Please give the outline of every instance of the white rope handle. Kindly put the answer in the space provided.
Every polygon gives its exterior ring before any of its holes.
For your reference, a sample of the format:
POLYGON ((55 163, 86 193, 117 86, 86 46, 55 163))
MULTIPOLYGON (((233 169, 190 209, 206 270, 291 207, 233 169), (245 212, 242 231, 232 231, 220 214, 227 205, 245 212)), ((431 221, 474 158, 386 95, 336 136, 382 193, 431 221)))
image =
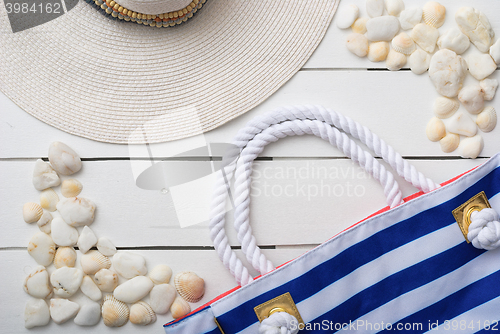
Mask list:
POLYGON ((500 246, 500 227, 499 216, 495 210, 490 208, 485 208, 480 211, 474 211, 471 215, 471 224, 469 225, 467 238, 470 240, 474 247, 480 249, 493 250, 500 246))
POLYGON ((229 183, 236 167, 237 158, 243 148, 256 137, 259 133, 273 125, 292 120, 303 120, 316 119, 332 126, 337 126, 344 131, 359 139, 369 147, 374 149, 377 154, 381 154, 383 159, 389 163, 398 173, 418 188, 426 192, 439 187, 434 182, 426 178, 384 142, 358 123, 335 112, 318 106, 299 106, 279 109, 271 113, 257 117, 244 128, 238 132, 233 143, 237 148, 229 153, 224 157, 220 176, 217 180, 211 214, 210 235, 220 258, 236 279, 241 286, 250 283, 253 279, 249 274, 247 269, 236 256, 229 245, 225 231, 225 208, 229 187, 229 183))

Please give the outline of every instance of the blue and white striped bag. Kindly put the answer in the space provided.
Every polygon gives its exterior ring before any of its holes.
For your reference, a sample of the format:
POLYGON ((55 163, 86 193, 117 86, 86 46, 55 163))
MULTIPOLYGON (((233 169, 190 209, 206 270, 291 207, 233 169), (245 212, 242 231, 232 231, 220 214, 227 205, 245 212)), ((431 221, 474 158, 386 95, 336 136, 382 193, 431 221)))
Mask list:
MULTIPOLYGON (((426 332, 475 333, 500 330, 500 250, 477 249, 478 242, 485 245, 485 239, 468 243, 452 212, 478 194, 484 192, 492 209, 500 213, 500 156, 496 155, 477 168, 427 193, 420 193, 391 208, 387 208, 341 233, 296 259, 249 282, 240 288, 221 296, 195 312, 164 326, 167 333, 205 333, 218 334, 241 333, 295 333, 300 329, 299 333, 366 333, 395 332, 422 333, 426 332), (300 325, 296 317, 284 321, 285 325, 265 329, 260 322, 255 308, 287 293, 291 295, 302 321, 300 325)), ((262 140, 262 133, 270 133, 265 127, 273 128, 275 137, 280 137, 278 132, 298 124, 317 121, 350 134, 364 142, 379 139, 366 134, 366 128, 359 128, 357 123, 330 110, 319 107, 288 107, 259 118, 248 126, 261 125, 242 143, 238 136, 235 142, 240 148, 239 161, 254 141, 262 140)), ((353 153, 354 142, 347 143, 342 132, 342 143, 314 130, 308 132, 302 128, 304 133, 313 133, 339 146, 373 175, 375 166, 361 160, 367 157, 364 152, 353 153)), ((487 227, 493 235, 500 224, 496 215, 487 227)), ((373 145, 366 144, 384 159, 390 154, 382 152, 373 145)), ((251 171, 240 175, 241 179, 250 178, 251 171)), ((290 131, 285 135, 302 134, 295 130, 290 131)), ((238 177, 238 163, 233 166, 238 177)), ((492 245, 499 240, 488 240, 492 245)), ((232 266, 233 275, 238 270, 232 266)), ((238 280, 243 280, 240 272, 238 280)))

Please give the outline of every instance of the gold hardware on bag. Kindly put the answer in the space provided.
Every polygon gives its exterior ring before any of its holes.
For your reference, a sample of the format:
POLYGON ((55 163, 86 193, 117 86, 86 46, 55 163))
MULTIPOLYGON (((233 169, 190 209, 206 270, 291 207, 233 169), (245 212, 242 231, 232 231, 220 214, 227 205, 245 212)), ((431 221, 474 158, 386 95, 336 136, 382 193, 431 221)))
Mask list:
POLYGON ((214 320, 217 326, 222 334, 225 334, 218 321, 217 322, 217 318, 214 317, 214 320))
POLYGON ((491 208, 490 204, 488 200, 484 191, 483 191, 473 197, 459 207, 452 211, 453 215, 455 218, 467 242, 470 243, 467 237, 468 231, 469 226, 471 222, 471 217, 472 213, 476 211, 480 211, 485 208, 491 208))
POLYGON ((254 310, 260 322, 267 318, 272 314, 278 312, 286 312, 294 316, 298 321, 298 325, 300 324, 305 325, 298 310, 289 292, 284 294, 270 300, 255 307, 254 310))

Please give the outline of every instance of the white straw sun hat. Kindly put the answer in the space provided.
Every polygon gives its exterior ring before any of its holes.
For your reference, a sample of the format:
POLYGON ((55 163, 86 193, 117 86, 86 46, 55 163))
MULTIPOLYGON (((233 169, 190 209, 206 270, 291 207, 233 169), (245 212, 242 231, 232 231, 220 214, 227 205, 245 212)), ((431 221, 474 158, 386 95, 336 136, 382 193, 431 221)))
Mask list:
MULTIPOLYGON (((213 129, 253 108, 272 94, 298 71, 311 55, 323 37, 331 21, 339 0, 209 0, 204 3, 200 0, 120 0, 116 1, 91 0, 74 2, 64 15, 29 29, 15 32, 11 0, 0 0, 0 90, 25 111, 44 122, 69 133, 99 141, 114 143, 126 143, 163 142, 191 136, 213 129), (147 123, 147 138, 137 129, 147 123)), ((62 0, 68 8, 71 0, 62 0)))

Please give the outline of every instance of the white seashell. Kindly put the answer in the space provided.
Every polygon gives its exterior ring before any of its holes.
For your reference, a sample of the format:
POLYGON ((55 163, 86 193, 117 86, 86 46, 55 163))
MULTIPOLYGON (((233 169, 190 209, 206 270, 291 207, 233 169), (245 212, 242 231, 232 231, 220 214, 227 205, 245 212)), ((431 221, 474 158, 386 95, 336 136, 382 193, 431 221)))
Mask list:
POLYGON ((364 57, 367 55, 368 51, 368 40, 364 35, 356 33, 352 33, 348 35, 346 42, 346 46, 349 51, 359 57, 364 57))
POLYGON ((472 54, 467 57, 467 62, 469 69, 469 71, 473 77, 480 81, 492 74, 496 70, 497 66, 489 54, 472 54))
POLYGON ((401 0, 385 0, 385 6, 389 15, 394 16, 399 16, 400 14, 405 8, 404 2, 401 0))
POLYGON ((55 251, 55 244, 51 237, 46 234, 42 232, 37 232, 31 239, 27 248, 28 252, 35 260, 39 264, 46 267, 50 265, 54 259, 55 251))
POLYGON ((52 273, 50 277, 50 281, 53 287, 54 294, 59 297, 66 298, 70 297, 78 291, 82 282, 83 276, 83 271, 77 268, 63 267, 58 269, 57 269, 52 273))
POLYGON ((33 173, 33 177, 32 181, 35 188, 40 191, 50 187, 54 187, 59 185, 61 181, 58 175, 55 170, 51 167, 49 163, 47 163, 40 159, 38 159, 35 164, 35 167, 33 173))
POLYGON ((380 41, 382 42, 373 42, 369 44, 368 57, 369 60, 373 62, 377 62, 384 61, 387 57, 388 54, 390 50, 390 47, 388 42, 380 41))
POLYGON ((426 24, 435 28, 439 28, 444 24, 446 13, 446 8, 442 5, 435 1, 431 1, 426 3, 423 7, 423 19, 426 24))
POLYGON ((185 300, 189 302, 194 303, 198 302, 203 297, 205 290, 205 281, 193 272, 180 272, 175 276, 174 281, 176 289, 180 296, 185 300))
POLYGON ((153 310, 158 314, 164 314, 168 312, 170 308, 176 297, 176 291, 175 287, 169 284, 160 284, 155 286, 154 286, 150 293, 150 304, 153 310))
POLYGON ((37 222, 37 224, 40 230, 41 231, 47 234, 50 234, 51 232, 51 223, 53 218, 52 217, 51 213, 45 211, 37 222))
POLYGON ((77 245, 78 245, 79 250, 83 253, 87 253, 92 247, 96 245, 98 239, 97 238, 94 233, 88 226, 84 226, 84 227, 78 239, 77 245))
POLYGON ((94 282, 90 276, 86 275, 83 278, 80 288, 81 290, 86 296, 95 301, 100 301, 102 297, 102 292, 94 282))
POLYGON ((484 100, 490 101, 494 98, 496 90, 497 90, 499 84, 497 80, 495 79, 485 79, 479 82, 482 92, 483 90, 484 96, 484 100))
POLYGON ((74 267, 75 265, 76 260, 77 256, 75 250, 71 247, 59 247, 56 252, 54 259, 54 265, 56 268, 69 267, 74 267))
POLYGON ((113 257, 113 266, 117 273, 125 278, 132 278, 136 276, 146 275, 147 269, 145 259, 140 255, 128 252, 117 252, 113 257))
POLYGON ((58 142, 53 142, 49 147, 48 155, 49 161, 54 170, 63 175, 69 175, 73 174, 77 172, 81 169, 82 165, 81 160, 77 153, 65 144, 58 142))
POLYGON ((78 240, 78 231, 73 227, 69 226, 61 217, 57 217, 52 220, 51 226, 51 234, 52 238, 57 245, 62 246, 72 246, 76 244, 78 240))
POLYGON ((460 141, 460 136, 456 134, 450 133, 448 133, 445 137, 440 140, 440 143, 442 151, 446 153, 450 153, 457 149, 459 145, 460 141))
POLYGON ((494 32, 486 16, 478 10, 471 7, 462 7, 455 13, 455 19, 460 29, 481 52, 487 53, 492 43, 494 36, 494 32))
POLYGON ((93 302, 89 302, 81 307, 80 310, 74 320, 74 324, 81 326, 91 326, 95 325, 100 321, 101 315, 101 309, 100 304, 93 302))
POLYGON ((366 35, 369 41, 391 41, 398 32, 400 28, 399 21, 398 19, 392 16, 382 16, 369 19, 366 24, 367 33, 366 35))
POLYGON ((148 277, 144 276, 137 276, 117 286, 113 293, 115 298, 126 303, 134 303, 138 301, 144 297, 150 292, 154 285, 152 281, 148 277))
POLYGON ((157 318, 155 313, 152 309, 150 305, 142 301, 141 301, 131 306, 130 311, 130 322, 139 325, 147 325, 155 322, 157 318))
POLYGON ((351 28, 354 33, 365 34, 367 30, 366 29, 366 22, 370 19, 368 18, 358 18, 353 24, 351 27, 351 28))
POLYGON ((400 21, 401 29, 406 30, 412 29, 414 26, 421 22, 422 18, 422 9, 420 8, 410 8, 412 9, 407 9, 403 10, 400 14, 399 21, 400 21))
POLYGON ((453 97, 457 96, 459 91, 462 87, 463 81, 467 72, 467 64, 463 58, 452 51, 445 49, 443 49, 438 51, 432 56, 429 69, 429 76, 437 91, 442 95, 448 97, 453 97))
POLYGON ((26 278, 24 282, 24 286, 23 287, 25 292, 34 297, 44 299, 50 296, 52 292, 52 288, 49 283, 49 274, 44 266, 36 266, 32 271, 26 278))
POLYGON ((384 0, 366 0, 366 10, 369 16, 373 18, 374 17, 378 17, 383 15, 385 5, 384 4, 384 0))
POLYGON ((79 311, 80 307, 77 303, 68 300, 66 299, 54 298, 50 300, 50 315, 53 321, 58 324, 61 324, 74 317, 79 311))
POLYGON ((446 129, 444 124, 443 121, 436 117, 433 117, 428 123, 426 127, 426 134, 429 140, 435 142, 440 140, 446 136, 446 129))
POLYGON ((462 111, 459 111, 451 117, 447 123, 447 127, 448 131, 456 134, 463 135, 469 137, 476 135, 477 131, 477 127, 474 121, 467 114, 462 111))
POLYGON ((61 192, 63 196, 69 198, 78 196, 81 192, 83 188, 82 184, 77 180, 75 179, 67 179, 62 182, 61 188, 61 192))
POLYGON ((191 311, 189 304, 184 300, 180 297, 176 297, 174 301, 171 306, 171 312, 173 319, 177 319, 186 315, 191 311))
POLYGON ((23 205, 23 217, 25 222, 28 223, 33 223, 38 221, 41 217, 43 213, 43 209, 42 208, 39 204, 31 202, 29 202, 23 205))
POLYGON ((64 220, 70 225, 74 227, 89 225, 94 221, 94 216, 96 207, 94 203, 86 198, 80 197, 74 197, 61 200, 57 205, 57 209, 61 215, 64 220))
POLYGON ((437 29, 423 23, 419 23, 413 28, 410 35, 413 40, 425 51, 429 53, 433 53, 435 49, 436 44, 439 37, 439 32, 437 29))
POLYGON ((116 273, 111 270, 107 269, 100 269, 94 276, 94 281, 100 290, 104 292, 113 292, 116 287, 117 287, 118 283, 118 277, 116 273))
POLYGON ((402 32, 401 33, 394 37, 391 43, 392 46, 394 50, 398 52, 403 54, 408 55, 412 54, 416 49, 416 46, 414 42, 406 33, 402 32))
POLYGON ((400 53, 392 49, 391 49, 386 59, 386 66, 389 70, 394 71, 400 70, 406 63, 407 59, 406 55, 400 53))
POLYGON ((111 295, 105 295, 102 306, 102 317, 106 326, 113 327, 120 327, 126 324, 129 318, 129 310, 128 306, 124 303, 118 300, 111 295))
POLYGON ((433 107, 433 109, 435 116, 441 119, 445 119, 450 117, 459 109, 460 105, 460 104, 457 100, 445 97, 438 97, 435 101, 433 107))
POLYGON ((484 147, 484 143, 483 139, 480 135, 476 135, 476 136, 468 138, 463 139, 460 145, 461 153, 461 157, 474 159, 478 157, 484 147))
POLYGON ((172 270, 169 266, 165 265, 156 265, 150 272, 148 276, 152 281, 155 284, 162 284, 167 283, 169 282, 172 275, 172 270))
POLYGON ((496 64, 500 65, 500 39, 498 39, 490 48, 489 53, 492 58, 495 62, 496 64))
POLYGON ((42 191, 40 195, 40 201, 41 207, 47 210, 52 212, 56 211, 56 206, 59 201, 59 198, 56 192, 51 188, 47 188, 47 189, 42 191))
POLYGON ((48 324, 50 320, 50 314, 49 307, 43 299, 30 299, 26 304, 24 314, 25 328, 29 329, 35 327, 44 326, 48 324))
POLYGON ((472 114, 478 114, 483 110, 484 106, 484 97, 483 99, 484 94, 481 88, 477 83, 473 85, 469 85, 462 88, 459 93, 458 98, 467 111, 472 114))
POLYGON ((98 239, 97 243, 97 247, 100 252, 104 255, 109 256, 113 256, 117 252, 116 248, 113 243, 109 239, 105 237, 102 237, 98 239))
POLYGON ((418 49, 410 55, 408 59, 410 68, 413 73, 418 74, 422 74, 428 70, 430 64, 431 56, 426 52, 420 49, 418 49))
POLYGON ((357 6, 353 4, 350 4, 339 9, 336 18, 337 23, 337 27, 341 29, 346 29, 350 27, 355 21, 358 18, 359 14, 359 10, 357 6))
POLYGON ((468 37, 460 31, 460 29, 453 27, 445 32, 445 33, 438 38, 437 44, 440 49, 448 49, 455 52, 457 54, 462 54, 468 49, 470 45, 470 41, 468 37))
POLYGON ((102 269, 109 269, 111 266, 111 262, 106 256, 102 255, 99 251, 92 250, 81 256, 80 264, 85 274, 89 274, 91 275, 96 273, 102 269))
POLYGON ((496 127, 497 121, 497 117, 496 112, 494 108, 490 106, 488 106, 480 113, 476 119, 476 123, 480 129, 484 132, 490 132, 496 127))

